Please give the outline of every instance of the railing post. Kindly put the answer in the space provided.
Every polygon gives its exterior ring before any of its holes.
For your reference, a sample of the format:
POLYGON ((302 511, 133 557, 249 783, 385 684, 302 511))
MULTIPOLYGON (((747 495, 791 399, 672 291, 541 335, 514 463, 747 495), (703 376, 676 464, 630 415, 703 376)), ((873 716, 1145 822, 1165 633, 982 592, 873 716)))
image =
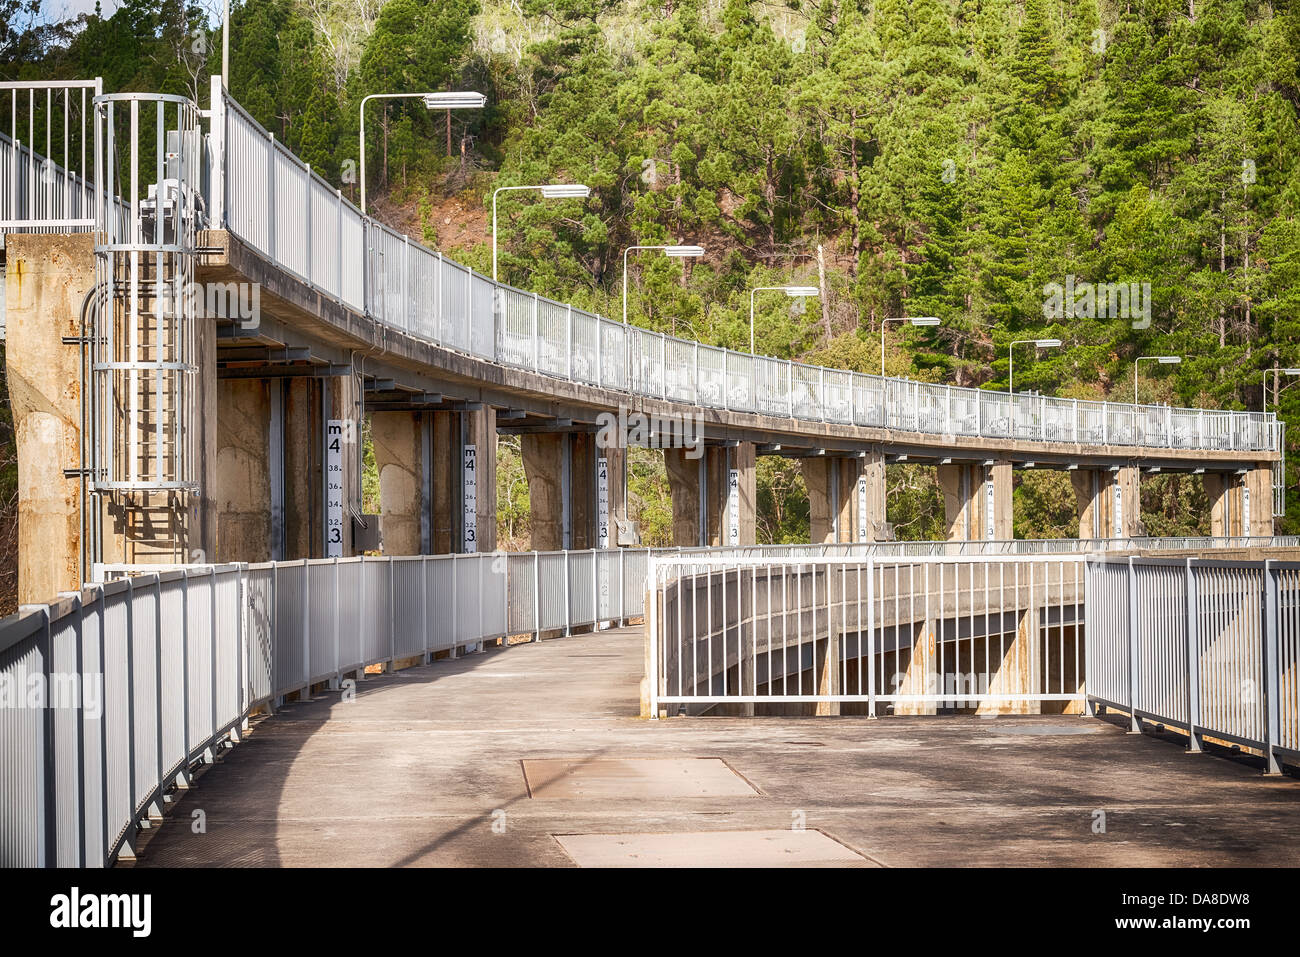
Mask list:
POLYGON ((302 652, 305 687, 300 695, 303 700, 309 700, 311 692, 310 635, 311 610, 310 597, 310 572, 308 562, 305 558, 302 563, 303 575, 303 582, 302 617, 303 625, 302 652))
POLYGON ((533 371, 538 373, 540 365, 540 346, 538 320, 538 295, 534 292, 533 297, 531 313, 531 334, 533 350, 533 371))
POLYGON ((1189 749, 1192 753, 1200 753, 1202 749, 1201 733, 1198 729, 1200 713, 1199 688, 1199 633, 1197 581, 1193 569, 1192 560, 1189 556, 1185 561, 1186 616, 1188 696, 1187 702, 1188 714, 1189 749))
POLYGON ((452 601, 452 615, 451 644, 448 656, 452 659, 457 658, 458 644, 459 639, 458 634, 457 570, 456 553, 452 552, 450 558, 452 585, 451 589, 452 601))
MULTIPOLYGON (((226 116, 224 93, 219 75, 213 75, 210 79, 210 122, 209 143, 213 159, 210 177, 209 196, 209 221, 213 228, 226 228, 227 205, 226 200, 227 178, 225 174, 226 116)), ((97 180, 96 185, 97 192, 101 185, 97 180)))
POLYGON ((273 261, 278 262, 280 257, 276 248, 276 232, 275 228, 276 218, 275 191, 275 154, 276 150, 274 133, 268 132, 269 140, 269 148, 267 154, 267 229, 268 257, 273 261))
POLYGON ((305 278, 313 288, 316 284, 312 258, 314 244, 312 226, 313 221, 312 212, 312 180, 310 164, 304 163, 305 197, 305 207, 304 214, 306 227, 304 232, 305 250, 305 278))
POLYGON ((1142 729, 1141 720, 1137 714, 1139 698, 1139 644, 1138 635, 1139 621, 1136 577, 1133 557, 1129 556, 1127 560, 1128 610, 1129 688, 1130 733, 1140 733, 1142 729))
POLYGON ((1262 641, 1262 673, 1265 686, 1263 690, 1263 751, 1266 762, 1266 775, 1281 775, 1281 766, 1274 749, 1281 739, 1280 722, 1281 710, 1279 696, 1280 673, 1278 613, 1279 609, 1278 580, 1271 560, 1265 560, 1262 571, 1264 594, 1264 615, 1262 641))
POLYGON ((389 648, 388 673, 393 673, 396 656, 395 589, 394 559, 392 555, 388 556, 389 602, 389 648))
POLYGON ((573 358, 574 346, 573 323, 572 304, 567 304, 566 309, 567 360, 566 365, 568 381, 573 381, 573 358))
POLYGON ((572 633, 571 587, 570 572, 570 551, 566 549, 562 553, 564 557, 564 606, 565 612, 564 623, 564 636, 568 638, 572 633))
POLYGON ((541 638, 540 597, 541 592, 540 579, 540 553, 534 550, 533 554, 534 606, 534 617, 535 635, 534 640, 540 642, 541 638))
MULTIPOLYGON (((868 678, 868 718, 877 718, 876 709, 877 705, 876 698, 877 692, 875 678, 876 635, 874 623, 875 600, 874 589, 874 558, 868 555, 866 563, 867 569, 867 617, 866 621, 867 643, 868 678)), ((785 614, 784 606, 781 613, 785 614)))
POLYGON ((421 645, 423 652, 423 663, 428 664, 430 660, 428 617, 428 590, 427 585, 428 555, 421 555, 420 581, 421 609, 421 645))

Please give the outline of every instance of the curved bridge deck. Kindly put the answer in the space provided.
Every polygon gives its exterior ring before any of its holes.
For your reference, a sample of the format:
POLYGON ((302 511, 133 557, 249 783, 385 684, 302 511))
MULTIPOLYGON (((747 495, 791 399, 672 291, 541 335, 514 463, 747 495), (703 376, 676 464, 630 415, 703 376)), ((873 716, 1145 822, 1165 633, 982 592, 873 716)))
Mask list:
POLYGON ((351 703, 332 691, 256 722, 251 734, 205 774, 142 843, 137 866, 570 866, 581 863, 770 863, 774 852, 789 864, 845 866, 974 865, 1190 866, 1294 864, 1300 854, 1300 808, 1294 779, 1261 777, 1255 758, 1185 754, 1180 737, 1124 734, 1121 725, 1076 716, 771 719, 685 718, 647 723, 636 716, 643 647, 640 627, 511 647, 365 679, 351 703), (1092 831, 1097 810, 1105 811, 1106 833, 1092 831), (207 833, 193 834, 195 812, 202 810, 207 833), (801 820, 809 832, 790 831, 801 820))

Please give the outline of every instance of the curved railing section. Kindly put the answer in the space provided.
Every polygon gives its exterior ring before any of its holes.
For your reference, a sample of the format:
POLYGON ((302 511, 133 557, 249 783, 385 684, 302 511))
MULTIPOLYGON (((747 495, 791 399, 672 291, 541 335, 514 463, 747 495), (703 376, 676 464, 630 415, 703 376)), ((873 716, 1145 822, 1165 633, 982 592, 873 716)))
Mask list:
POLYGON ((412 336, 493 362, 579 383, 722 410, 935 435, 1197 450, 1275 451, 1281 446, 1275 414, 1191 409, 1011 394, 856 373, 733 351, 633 327, 493 281, 366 216, 263 129, 231 97, 220 93, 212 119, 215 164, 224 154, 224 195, 209 205, 232 233, 285 271, 338 302, 412 336))

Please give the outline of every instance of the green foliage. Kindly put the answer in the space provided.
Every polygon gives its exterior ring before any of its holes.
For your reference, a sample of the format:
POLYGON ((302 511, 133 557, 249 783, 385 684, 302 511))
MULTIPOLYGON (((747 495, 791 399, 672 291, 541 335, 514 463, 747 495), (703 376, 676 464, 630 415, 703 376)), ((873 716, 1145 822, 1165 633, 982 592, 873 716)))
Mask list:
MULTIPOLYGON (((328 178, 351 191, 363 95, 469 87, 489 93, 489 109, 452 115, 453 161, 446 160, 447 119, 412 100, 373 101, 367 109, 368 176, 376 211, 437 241, 428 187, 474 192, 486 221, 495 186, 581 181, 593 188, 589 200, 544 201, 534 193, 504 194, 498 218, 501 276, 513 284, 617 317, 625 292, 631 322, 720 345, 747 346, 751 289, 793 282, 822 285, 822 296, 805 302, 759 293, 754 308, 758 351, 876 372, 882 318, 939 315, 940 327, 890 325, 885 360, 891 375, 1006 389, 1011 341, 1056 335, 1063 349, 1016 351, 1015 388, 1085 398, 1131 399, 1135 357, 1166 352, 1187 357, 1178 368, 1142 367, 1144 400, 1260 409, 1265 371, 1300 363, 1300 6, 1229 0, 1148 0, 811 0, 789 5, 681 0, 665 6, 637 0, 452 0, 431 4, 410 0, 242 0, 234 5, 231 90, 247 110, 328 178), (1151 318, 1051 316, 1045 287, 1071 276, 1079 283, 1150 283, 1151 318), (623 252, 629 245, 695 241, 709 250, 703 261, 633 253, 624 290, 623 252)), ((106 88, 206 93, 205 75, 219 60, 219 37, 185 0, 128 0, 113 14, 37 25, 27 0, 0 0, 0 76, 104 76, 106 88)), ((942 505, 927 469, 890 467, 890 513, 905 538, 942 534, 942 505)), ((1073 525, 1071 498, 1059 475, 1029 473, 1017 488, 1018 534, 1038 536, 1073 525)), ((759 475, 762 534, 774 540, 800 535, 798 471, 765 460, 759 475)), ((1193 528, 1198 483, 1147 480, 1149 528, 1193 528)), ((647 509, 642 531, 667 536, 672 525, 658 471, 632 471, 647 509)), ((479 232, 460 257, 486 269, 490 252, 479 232)), ((1300 530, 1300 497, 1292 487, 1285 529, 1300 530)), ((1300 388, 1280 395, 1282 416, 1300 412, 1300 388)))

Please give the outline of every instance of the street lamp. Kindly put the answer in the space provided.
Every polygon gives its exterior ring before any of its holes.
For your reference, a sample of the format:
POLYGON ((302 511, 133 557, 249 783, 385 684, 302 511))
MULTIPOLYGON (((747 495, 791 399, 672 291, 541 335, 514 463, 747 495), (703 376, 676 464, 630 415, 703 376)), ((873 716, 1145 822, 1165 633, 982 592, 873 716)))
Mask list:
POLYGON ((486 105, 487 97, 483 94, 475 92, 456 91, 455 92, 427 93, 370 94, 364 97, 360 106, 360 175, 361 209, 364 214, 367 210, 365 177, 366 165, 364 109, 367 101, 374 99, 421 98, 428 110, 439 109, 449 110, 460 109, 481 109, 486 105))
POLYGON ((820 291, 818 287, 806 286, 772 286, 768 287, 757 287, 751 291, 750 322, 750 351, 751 355, 755 354, 755 294, 760 291, 783 291, 790 298, 800 298, 818 296, 820 291))
POLYGON ((1279 376, 1284 375, 1292 377, 1300 376, 1300 368, 1275 368, 1263 370, 1264 379, 1263 384, 1263 405, 1262 412, 1267 414, 1268 398, 1268 377, 1271 373, 1274 378, 1273 396, 1275 408, 1279 406, 1279 394, 1297 383, 1292 382, 1285 386, 1279 386, 1279 376))
POLYGON ((881 376, 885 376, 885 332, 886 324, 890 322, 908 322, 914 326, 936 326, 940 324, 940 319, 936 317, 896 317, 881 319, 881 376))
POLYGON ((704 256, 705 250, 697 245, 635 245, 625 249, 623 253, 623 278, 622 303, 623 325, 627 327, 628 254, 633 251, 656 250, 662 251, 665 256, 673 258, 690 258, 704 256))
POLYGON ((1050 339, 1047 338, 1043 339, 1019 340, 1012 341, 1009 347, 1009 395, 1014 393, 1013 385, 1014 371, 1014 347, 1019 344, 1033 343, 1037 348, 1043 348, 1060 347, 1062 344, 1061 340, 1052 338, 1050 339))
POLYGON ((492 219, 492 281, 497 282, 497 197, 500 192, 507 191, 533 190, 540 191, 545 199, 585 198, 590 195, 590 187, 578 184, 550 184, 546 185, 498 187, 493 194, 492 219))
POLYGON ((1161 364, 1165 364, 1169 365, 1182 363, 1182 356, 1140 356, 1135 360, 1134 367, 1134 405, 1138 405, 1138 367, 1141 361, 1155 361, 1161 364))

